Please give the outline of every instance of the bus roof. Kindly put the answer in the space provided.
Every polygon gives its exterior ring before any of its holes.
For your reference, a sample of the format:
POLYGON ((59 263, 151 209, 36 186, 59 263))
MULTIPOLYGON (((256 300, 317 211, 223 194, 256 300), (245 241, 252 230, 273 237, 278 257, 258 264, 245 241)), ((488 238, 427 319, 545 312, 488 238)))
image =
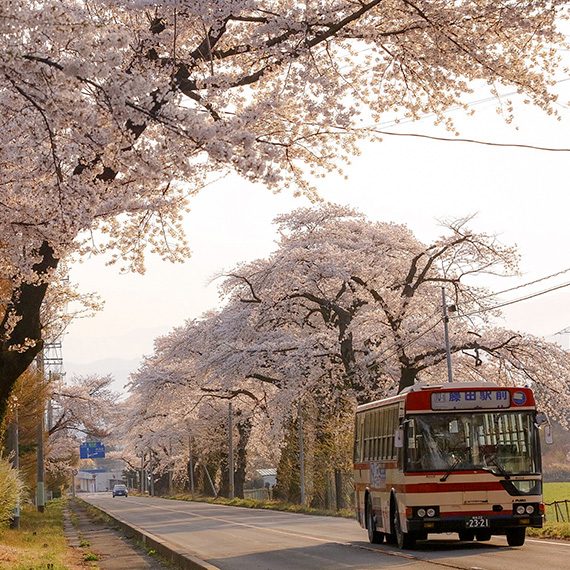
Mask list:
POLYGON ((441 411, 499 409, 525 409, 534 408, 535 402, 534 396, 530 388, 500 386, 490 382, 453 382, 455 383, 434 384, 418 383, 397 395, 357 406, 357 413, 367 410, 391 405, 403 401, 407 411, 413 412, 432 411, 441 411))

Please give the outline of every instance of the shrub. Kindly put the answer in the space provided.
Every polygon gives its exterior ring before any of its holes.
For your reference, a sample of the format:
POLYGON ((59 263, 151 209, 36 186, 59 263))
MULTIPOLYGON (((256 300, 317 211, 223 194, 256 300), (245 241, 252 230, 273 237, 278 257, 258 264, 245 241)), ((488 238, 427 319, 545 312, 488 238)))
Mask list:
POLYGON ((18 503, 22 499, 23 493, 23 484, 19 476, 18 471, 13 468, 7 459, 0 457, 0 526, 4 526, 9 522, 18 503))

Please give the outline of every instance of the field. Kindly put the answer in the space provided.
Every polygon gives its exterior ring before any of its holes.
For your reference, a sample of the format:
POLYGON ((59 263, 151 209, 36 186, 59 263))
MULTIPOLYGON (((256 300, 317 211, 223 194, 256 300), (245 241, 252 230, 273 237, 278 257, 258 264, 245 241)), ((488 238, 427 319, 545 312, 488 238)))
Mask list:
MULTIPOLYGON (((555 507, 552 505, 547 505, 546 510, 546 521, 542 529, 528 529, 529 536, 537 536, 551 538, 570 539, 570 523, 566 511, 566 507, 563 503, 561 506, 564 522, 556 522, 555 507)), ((561 483, 544 483, 544 502, 548 504, 557 501, 563 501, 567 499, 570 501, 570 482, 565 482, 561 483)))
MULTIPOLYGON (((544 503, 550 503, 557 501, 570 500, 570 482, 560 482, 556 483, 544 483, 544 503)), ((556 522, 556 517, 554 504, 547 507, 546 515, 549 522, 556 522)), ((563 503, 560 508, 566 522, 569 522, 566 511, 566 507, 563 503)), ((570 503, 568 507, 570 510, 570 503)))

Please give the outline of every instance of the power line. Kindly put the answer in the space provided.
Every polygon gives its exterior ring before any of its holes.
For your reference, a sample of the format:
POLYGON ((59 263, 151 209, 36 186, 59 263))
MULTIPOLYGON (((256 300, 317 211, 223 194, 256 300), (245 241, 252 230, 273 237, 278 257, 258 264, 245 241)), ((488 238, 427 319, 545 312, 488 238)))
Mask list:
MULTIPOLYGON (((403 136, 428 139, 444 142, 459 142, 497 147, 510 148, 518 148, 551 152, 570 152, 570 148, 552 147, 547 147, 538 145, 510 143, 498 143, 474 139, 443 137, 436 136, 417 133, 400 133, 387 131, 371 127, 365 130, 387 136, 403 136)), ((491 97, 487 97, 465 103, 465 107, 470 107, 497 100, 519 94, 518 92, 514 91, 491 97)), ((402 124, 416 122, 427 119, 431 117, 437 117, 433 114, 427 114, 416 119, 409 119, 389 121, 380 124, 379 127, 395 127, 402 124)), ((445 111, 444 114, 448 114, 451 112, 462 109, 462 106, 458 105, 445 111)), ((570 77, 565 77, 554 82, 556 85, 570 81, 570 77)), ((567 110, 568 106, 559 103, 555 103, 567 110)))
POLYGON ((489 307, 479 309, 470 313, 460 314, 451 318, 467 317, 479 314, 490 311, 510 305, 514 304, 537 297, 570 286, 570 282, 568 282, 563 284, 532 294, 516 299, 508 301, 489 307))
POLYGON ((445 142, 453 142, 468 143, 494 147, 515 148, 519 148, 544 151, 553 152, 570 152, 570 148, 544 147, 536 145, 532 145, 512 143, 501 143, 479 140, 475 139, 443 137, 416 133, 399 133, 373 129, 368 129, 372 132, 387 136, 413 137, 418 138, 427 139, 445 142))
POLYGON ((550 279, 566 273, 570 271, 570 267, 565 269, 557 272, 537 279, 526 283, 496 292, 491 293, 488 295, 483 296, 478 298, 477 301, 492 297, 495 297, 502 294, 516 290, 550 279))

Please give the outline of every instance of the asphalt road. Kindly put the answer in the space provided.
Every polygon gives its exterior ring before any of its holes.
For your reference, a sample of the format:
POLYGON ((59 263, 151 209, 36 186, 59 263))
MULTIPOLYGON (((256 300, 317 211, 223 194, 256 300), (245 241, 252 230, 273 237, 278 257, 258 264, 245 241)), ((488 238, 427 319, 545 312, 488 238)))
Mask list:
POLYGON ((119 518, 194 553, 199 558, 223 570, 377 569, 382 568, 429 570, 440 568, 452 568, 474 570, 522 570, 526 569, 563 570, 570 568, 570 542, 528 539, 522 548, 509 548, 504 537, 497 537, 486 543, 460 543, 454 535, 431 535, 429 541, 418 543, 416 550, 402 551, 387 545, 369 545, 365 531, 353 520, 232 507, 145 497, 111 497, 109 492, 79 496, 83 499, 119 518))

